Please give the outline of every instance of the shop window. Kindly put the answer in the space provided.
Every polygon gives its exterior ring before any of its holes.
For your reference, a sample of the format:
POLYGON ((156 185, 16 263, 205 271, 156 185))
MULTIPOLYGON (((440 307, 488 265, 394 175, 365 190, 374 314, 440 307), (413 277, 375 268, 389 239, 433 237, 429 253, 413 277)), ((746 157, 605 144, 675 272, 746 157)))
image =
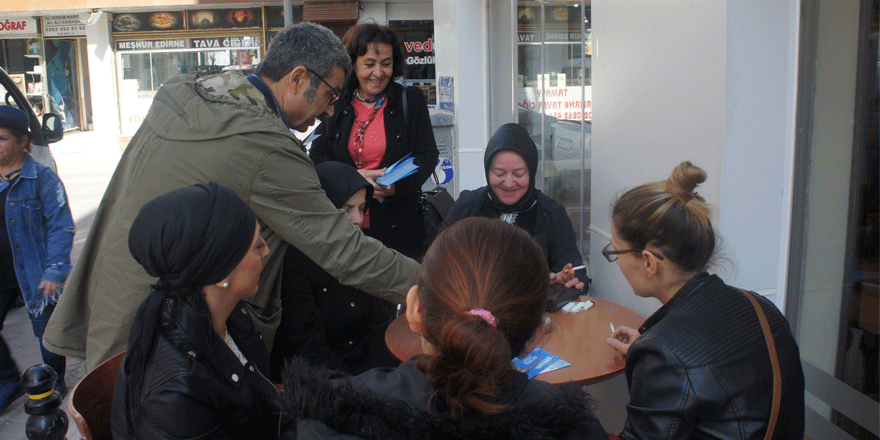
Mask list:
POLYGON ((246 75, 254 72, 260 60, 260 41, 258 37, 250 36, 230 36, 226 37, 205 37, 182 39, 117 41, 119 64, 122 80, 120 86, 120 107, 123 136, 130 136, 134 134, 147 112, 158 89, 171 78, 183 74, 207 75, 227 71, 235 71, 246 75), (124 50, 130 48, 139 48, 159 45, 175 47, 163 50, 124 50))
POLYGON ((590 2, 585 0, 569 1, 518 1, 517 6, 517 44, 516 101, 518 112, 518 122, 529 130, 539 149, 541 164, 536 184, 538 188, 566 207, 579 238, 580 250, 586 261, 589 255, 590 143, 592 117, 591 87, 590 2))
POLYGON ((791 248, 786 313, 798 342, 805 375, 806 405, 806 435, 812 438, 877 439, 880 432, 878 417, 880 394, 880 347, 880 305, 880 162, 878 128, 878 109, 880 105, 878 62, 880 55, 878 40, 880 4, 877 0, 840 3, 834 0, 809 0, 803 7, 798 98, 791 248), (860 19, 841 22, 832 20, 832 16, 848 16, 860 19), (834 59, 827 56, 830 50, 842 55, 834 59))
POLYGON ((437 104, 436 94, 436 76, 434 42, 434 20, 391 20, 388 25, 399 34, 403 47, 405 67, 403 76, 405 85, 410 85, 420 88, 424 93, 429 106, 433 106, 437 104))

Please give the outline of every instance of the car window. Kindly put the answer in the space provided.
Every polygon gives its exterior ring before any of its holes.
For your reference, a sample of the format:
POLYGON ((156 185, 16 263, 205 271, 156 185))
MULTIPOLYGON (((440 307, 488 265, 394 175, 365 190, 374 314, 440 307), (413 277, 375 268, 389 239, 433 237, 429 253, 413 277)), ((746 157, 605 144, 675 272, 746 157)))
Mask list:
POLYGON ((29 111, 27 109, 23 109, 21 106, 14 98, 15 95, 7 88, 7 84, 4 82, 0 82, 0 94, 3 98, 3 104, 15 107, 24 110, 25 112, 29 111))

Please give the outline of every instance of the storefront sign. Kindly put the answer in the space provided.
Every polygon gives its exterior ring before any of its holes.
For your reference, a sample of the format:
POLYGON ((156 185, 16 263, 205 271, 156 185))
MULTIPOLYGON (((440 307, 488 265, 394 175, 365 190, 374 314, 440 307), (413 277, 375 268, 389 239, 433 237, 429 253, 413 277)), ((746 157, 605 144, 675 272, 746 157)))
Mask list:
POLYGON ((439 108, 442 110, 454 113, 454 84, 453 77, 449 76, 441 76, 439 79, 438 94, 439 108))
POLYGON ((233 37, 207 38, 196 38, 190 39, 192 49, 193 48, 229 48, 252 47, 258 47, 259 43, 255 38, 251 37, 231 36, 233 37))
MULTIPOLYGON (((575 42, 581 40, 581 32, 567 32, 564 30, 555 31, 549 30, 544 33, 544 42, 550 42, 570 41, 575 42)), ((518 32, 517 37, 519 42, 523 43, 526 42, 541 42, 540 36, 540 32, 518 32)))
POLYGON ((6 18, 0 17, 0 37, 11 35, 20 35, 31 34, 35 35, 39 33, 36 19, 32 17, 20 17, 6 18))
POLYGON ((157 31, 171 31, 183 29, 183 15, 182 11, 161 11, 159 12, 131 13, 118 13, 114 14, 111 22, 113 33, 130 32, 157 31))
POLYGON ((214 9, 192 10, 188 12, 189 20, 189 29, 215 29, 230 28, 259 27, 262 23, 260 9, 252 8, 247 8, 243 9, 214 9))
POLYGON ((182 39, 164 39, 160 40, 143 40, 121 41, 117 41, 117 51, 147 50, 160 49, 183 49, 187 48, 186 40, 182 39))
POLYGON ((518 89, 516 98, 518 106, 544 113, 555 118, 567 120, 592 120, 591 86, 584 86, 582 95, 582 87, 549 87, 545 88, 527 87, 518 89))
POLYGON ((81 20, 79 15, 65 15, 63 16, 47 16, 43 18, 43 36, 48 37, 86 36, 85 23, 81 20))
POLYGON ((407 80, 426 79, 436 79, 433 31, 433 20, 391 20, 388 25, 400 35, 404 49, 404 60, 406 65, 404 76, 407 80))

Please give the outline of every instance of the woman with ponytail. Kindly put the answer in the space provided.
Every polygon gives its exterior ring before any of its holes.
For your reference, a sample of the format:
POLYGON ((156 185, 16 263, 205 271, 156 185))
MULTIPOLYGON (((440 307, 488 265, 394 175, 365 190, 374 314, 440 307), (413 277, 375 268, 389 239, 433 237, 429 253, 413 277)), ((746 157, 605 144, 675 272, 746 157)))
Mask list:
POLYGON ((625 192, 612 206, 612 241, 601 251, 609 262, 616 262, 637 296, 655 298, 663 304, 638 330, 622 326, 616 329, 607 342, 626 356, 626 376, 631 390, 624 439, 760 439, 769 437, 774 375, 768 348, 756 310, 747 295, 754 297, 767 319, 781 369, 781 399, 772 439, 802 439, 804 427, 804 379, 797 346, 786 320, 773 303, 762 297, 725 284, 718 276, 707 273, 715 248, 716 239, 711 220, 711 207, 694 189, 707 178, 705 171, 689 162, 681 162, 666 181, 645 184, 625 192))
POLYGON ((116 378, 111 415, 113 439, 257 439, 277 439, 281 427, 279 397, 274 385, 265 377, 269 367, 269 355, 260 335, 254 331, 249 314, 242 301, 256 293, 263 260, 269 253, 253 212, 233 191, 212 182, 173 190, 145 204, 132 224, 129 235, 129 249, 134 258, 156 282, 134 318, 126 354, 116 378))
POLYGON ((541 325, 549 282, 549 270, 542 250, 526 231, 499 220, 472 218, 458 222, 439 235, 424 257, 419 284, 408 292, 406 317, 412 330, 421 333, 424 355, 418 356, 394 369, 374 369, 358 376, 335 378, 328 371, 310 368, 300 361, 288 366, 285 383, 287 405, 291 413, 298 417, 296 438, 431 439, 608 439, 589 407, 589 399, 580 386, 557 387, 537 380, 529 380, 524 373, 513 370, 511 360, 527 351, 527 342, 541 325))

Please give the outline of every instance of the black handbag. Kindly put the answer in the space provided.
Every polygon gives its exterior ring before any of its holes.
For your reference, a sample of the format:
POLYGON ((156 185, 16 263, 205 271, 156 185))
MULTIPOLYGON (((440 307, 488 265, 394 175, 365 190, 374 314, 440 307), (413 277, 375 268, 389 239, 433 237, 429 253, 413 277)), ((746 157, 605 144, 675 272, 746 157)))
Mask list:
POLYGON ((436 173, 434 173, 433 178, 436 185, 432 190, 422 192, 419 198, 420 209, 423 215, 424 225, 423 248, 427 249, 439 233, 443 220, 445 219, 455 202, 453 198, 445 188, 439 185, 436 173))

